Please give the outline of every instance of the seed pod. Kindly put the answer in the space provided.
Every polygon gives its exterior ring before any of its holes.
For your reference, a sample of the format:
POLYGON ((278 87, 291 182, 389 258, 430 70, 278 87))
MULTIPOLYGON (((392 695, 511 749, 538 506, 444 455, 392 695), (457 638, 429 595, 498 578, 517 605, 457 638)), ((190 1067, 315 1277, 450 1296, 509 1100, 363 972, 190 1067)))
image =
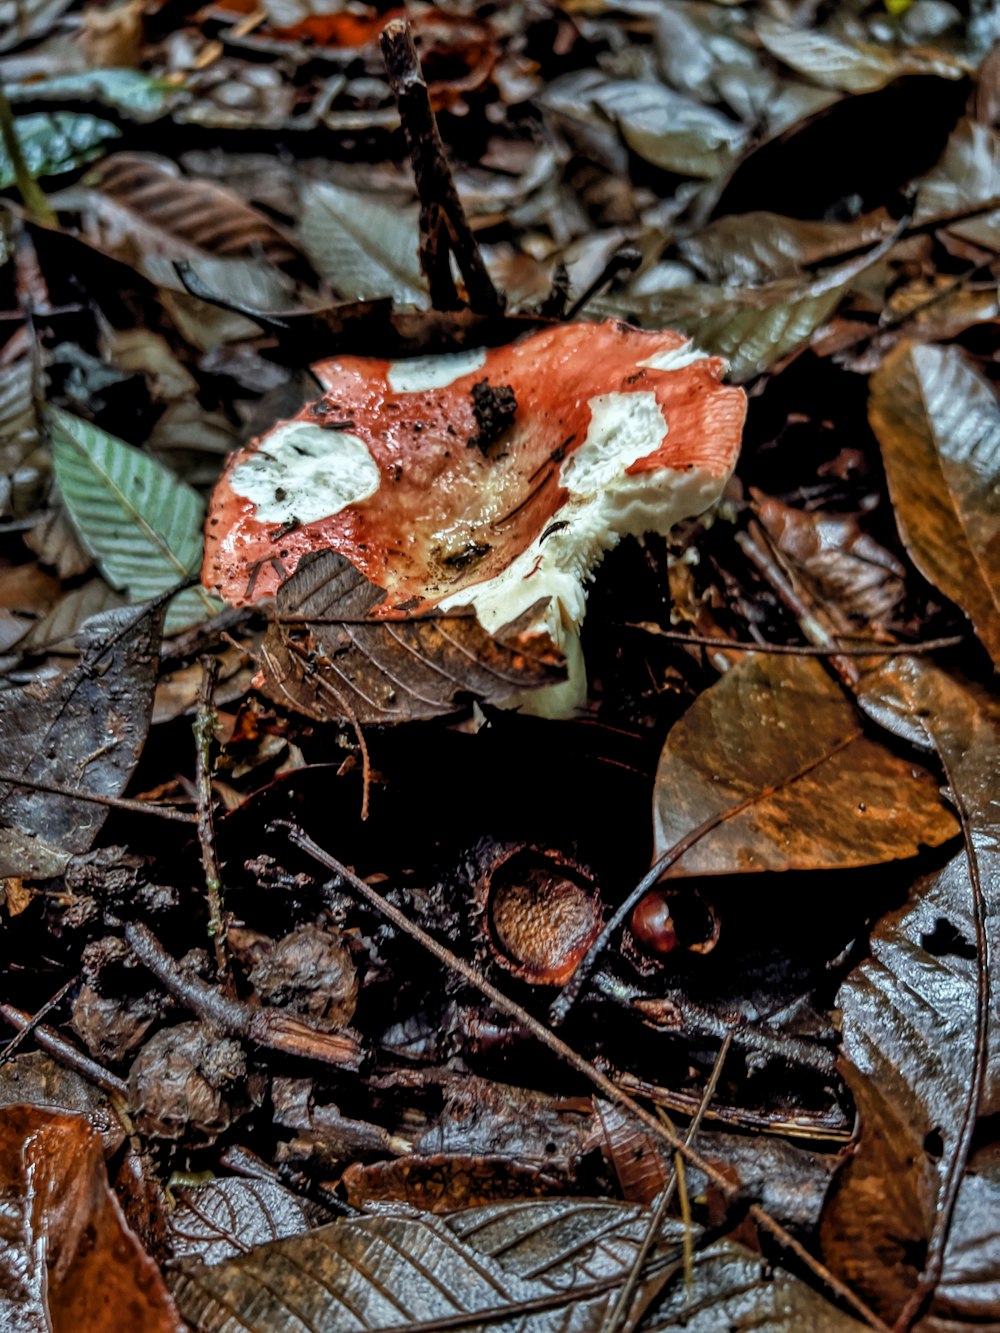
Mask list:
POLYGON ((659 886, 644 896, 633 910, 630 925, 631 938, 638 949, 648 956, 663 957, 679 947, 691 952, 708 953, 716 946, 720 931, 718 919, 713 907, 705 901, 697 890, 659 886))
POLYGON ((499 965, 530 984, 556 986, 565 985, 600 932, 602 920, 598 890, 588 870, 556 851, 523 844, 491 845, 476 857, 479 871, 474 888, 477 905, 481 908, 480 929, 486 939, 489 953, 499 965))

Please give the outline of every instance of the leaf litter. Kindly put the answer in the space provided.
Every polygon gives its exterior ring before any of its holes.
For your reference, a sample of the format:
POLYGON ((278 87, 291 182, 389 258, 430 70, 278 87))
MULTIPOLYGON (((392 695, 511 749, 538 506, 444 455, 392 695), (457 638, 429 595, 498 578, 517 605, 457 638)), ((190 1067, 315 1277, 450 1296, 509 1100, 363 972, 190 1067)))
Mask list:
MULTIPOLYGON (((0 673, 3 1016, 15 1034, 0 1056, 11 1197, 26 1225, 0 1243, 0 1300, 20 1322, 102 1329, 133 1308, 135 1328, 324 1327, 609 1327, 639 1256, 625 1327, 940 1330, 996 1320, 995 831, 997 513, 995 35, 980 8, 853 3, 834 12, 624 3, 413 6, 414 53, 396 10, 308 5, 102 11, 79 0, 0 13, 6 116, 0 431, 0 673), (750 396, 741 460, 713 510, 667 530, 645 515, 588 575, 577 701, 560 719, 530 715, 564 670, 565 600, 505 625, 456 608, 372 618, 386 594, 372 569, 324 549, 264 577, 254 605, 225 609, 198 583, 204 506, 226 453, 259 440, 317 398, 311 365, 365 354, 419 378, 442 352, 467 358, 558 323, 567 315, 689 334, 750 396), (35 1204, 23 1164, 41 1141, 74 1145, 46 1155, 55 1205, 35 1204), (104 1088, 100 1112, 67 1078, 104 1088)), ((519 391, 487 381, 469 399, 476 426, 454 444, 487 472, 516 455, 519 391)))

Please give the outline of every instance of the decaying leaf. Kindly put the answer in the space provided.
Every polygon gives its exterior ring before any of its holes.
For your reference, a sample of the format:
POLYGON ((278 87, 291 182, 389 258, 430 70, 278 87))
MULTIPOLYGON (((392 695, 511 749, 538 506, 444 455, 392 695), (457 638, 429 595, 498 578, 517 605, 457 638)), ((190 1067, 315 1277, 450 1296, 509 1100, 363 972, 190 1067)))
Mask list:
POLYGON ((271 263, 279 266, 295 260, 299 253, 277 226, 230 191, 209 181, 182 175, 172 162, 146 154, 116 153, 86 178, 89 191, 80 200, 86 210, 89 201, 94 215, 95 242, 110 253, 129 259, 144 260, 152 254, 183 258, 206 253, 222 256, 262 255, 271 263), (108 200, 114 207, 101 207, 108 200))
POLYGON ((976 1210, 974 1202, 995 1199, 995 1183, 973 1174, 963 1178, 977 1120, 1000 1111, 1000 1064, 993 1049, 994 1001, 990 997, 989 960, 997 955, 1000 879, 995 784, 1000 765, 1000 713, 994 700, 914 658, 898 658, 891 669, 900 694, 939 751, 969 834, 966 849, 919 888, 910 904, 883 920, 872 935, 872 957, 851 974, 840 993, 847 1072, 861 1115, 861 1142, 841 1173, 821 1226, 825 1254, 830 1264, 866 1295, 890 1323, 909 1305, 915 1310, 944 1284, 931 1313, 947 1319, 957 1303, 978 1311, 997 1308, 996 1269, 983 1271, 982 1255, 995 1245, 995 1212, 976 1210))
POLYGON ((261 1245, 306 1231, 310 1224, 308 1211, 301 1199, 276 1181, 247 1179, 227 1176, 214 1179, 203 1186, 187 1188, 179 1192, 178 1206, 169 1213, 167 1221, 173 1255, 176 1260, 196 1260, 209 1265, 220 1263, 261 1245))
POLYGON ((1000 405, 990 384, 971 367, 957 348, 901 343, 872 377, 869 417, 880 445, 899 529, 908 550, 921 572, 966 611, 982 641, 996 663, 1000 665, 1000 405))
POLYGON ((301 228, 302 244, 316 270, 333 285, 344 300, 357 301, 389 297, 398 303, 425 306, 428 301, 426 283, 419 264, 419 235, 414 212, 381 206, 348 189, 324 182, 311 184, 306 193, 301 228))
POLYGON ((0 1188, 4 1201, 5 1224, 0 1241, 0 1325, 9 1330, 110 1333, 126 1328, 135 1333, 183 1333, 184 1326, 177 1314, 159 1271, 126 1224, 119 1205, 108 1184, 100 1138, 83 1116, 16 1104, 0 1108, 0 1188))
POLYGON ((306 558, 278 592, 276 617, 262 649, 263 685, 268 695, 314 717, 372 723, 405 721, 451 713, 473 699, 487 701, 551 684, 565 678, 562 655, 548 639, 514 622, 498 637, 490 636, 473 617, 461 611, 399 619, 370 620, 369 613, 385 596, 342 556, 330 552, 306 558))
POLYGON ((949 79, 962 78, 964 71, 962 65, 943 56, 904 51, 897 55, 882 46, 855 43, 830 31, 821 31, 811 25, 795 27, 769 17, 757 19, 756 30, 767 51, 820 86, 856 93, 870 92, 882 87, 891 80, 905 74, 930 74, 949 79))
MULTIPOLYGON (((433 1329, 444 1319, 460 1319, 469 1330, 487 1327, 506 1333, 531 1327, 532 1333, 592 1333, 607 1319, 645 1231, 647 1214, 629 1205, 581 1200, 557 1199, 471 1209, 442 1218, 388 1215, 340 1222, 211 1268, 185 1265, 175 1272, 173 1289, 179 1308, 196 1333, 235 1333, 237 1328, 266 1333, 287 1329, 289 1307, 315 1333, 377 1333, 381 1329, 433 1329)), ((760 1257, 737 1245, 714 1245, 695 1254, 698 1298, 691 1306, 681 1277, 684 1224, 668 1217, 651 1252, 637 1290, 635 1307, 640 1313, 671 1279, 674 1283, 648 1326, 661 1332, 682 1327, 708 1333, 753 1315, 755 1328, 780 1333, 806 1328, 822 1333, 857 1333, 861 1326, 833 1308, 796 1278, 770 1273, 760 1257)))
POLYGON ((753 655, 731 670, 700 696, 668 735, 658 767, 654 797, 655 857, 665 853, 687 834, 744 802, 746 808, 702 837, 672 868, 671 875, 721 874, 745 871, 836 868, 874 864, 915 854, 924 846, 937 846, 957 834, 957 823, 940 799, 932 775, 865 736, 853 705, 816 659, 753 655))
MULTIPOLYGON (((64 675, 28 687, 0 691, 0 734, 4 774, 115 797, 123 792, 143 746, 151 712, 163 608, 121 608, 90 619, 76 638, 81 660, 64 675)), ((107 814, 106 806, 0 781, 0 874, 44 879, 60 873, 71 855, 89 849, 107 814)))
POLYGON ((952 133, 946 151, 934 170, 922 179, 918 188, 914 218, 919 223, 939 218, 951 233, 975 244, 991 249, 1000 249, 1000 208, 964 219, 959 216, 964 212, 972 212, 997 199, 1000 194, 1000 135, 990 126, 971 119, 963 119, 952 133))

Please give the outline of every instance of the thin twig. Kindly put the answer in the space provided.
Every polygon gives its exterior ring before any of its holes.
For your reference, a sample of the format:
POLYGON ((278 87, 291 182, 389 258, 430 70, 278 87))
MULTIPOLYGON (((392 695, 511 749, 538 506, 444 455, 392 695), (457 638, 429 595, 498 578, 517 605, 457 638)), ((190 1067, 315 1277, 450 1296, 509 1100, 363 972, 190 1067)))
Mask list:
MULTIPOLYGON (((644 1265, 660 1231, 668 1207, 673 1197, 679 1178, 678 1165, 683 1159, 677 1152, 674 1166, 654 1208, 651 1212, 647 1229, 618 1298, 604 1326, 603 1333, 618 1333, 625 1325, 644 1265)), ((690 1147, 699 1131, 705 1114, 715 1094, 724 1064, 732 1043, 732 1031, 725 1036, 716 1058, 712 1072, 695 1116, 689 1126, 684 1139, 685 1146, 690 1147)))
POLYGON ((220 979, 229 978, 229 965, 222 909, 222 880, 215 847, 214 817, 213 808, 211 746, 215 736, 217 720, 212 701, 218 663, 212 655, 201 657, 202 677, 195 720, 193 724, 196 751, 197 828, 209 910, 208 931, 213 940, 217 972, 220 979))
POLYGON ((493 285, 467 219, 449 167, 408 21, 401 18, 388 21, 379 41, 409 149, 420 199, 421 267, 427 276, 433 308, 443 310, 461 307, 451 271, 450 252, 454 255, 465 282, 471 310, 484 315, 502 314, 505 302, 493 285))
POLYGON ((110 796, 66 786, 58 783, 34 781, 23 776, 0 771, 0 784, 5 784, 131 812, 190 824, 197 823, 197 814, 186 812, 136 799, 110 796))
POLYGON ((126 1097, 127 1087, 125 1081, 106 1070, 95 1061, 75 1047, 57 1031, 44 1025, 35 1025, 35 1017, 10 1004, 2 1003, 0 1007, 0 1016, 21 1034, 31 1033, 37 1047, 49 1054, 59 1063, 73 1070, 108 1093, 126 1097))
POLYGON ((12 1039, 0 1051, 0 1065, 6 1063, 20 1045, 38 1025, 44 1017, 54 1009, 77 983, 80 979, 78 974, 69 979, 35 1014, 29 1017, 24 1025, 12 1039))
MULTIPOLYGON (((333 857, 290 821, 277 820, 270 827, 285 829, 289 840, 351 888, 399 930, 417 942, 447 968, 458 975, 510 1018, 618 1105, 623 1106, 652 1133, 704 1173, 732 1205, 738 1201, 738 1190, 733 1182, 549 1028, 479 974, 473 967, 413 922, 372 887, 333 857)), ((891 1333, 888 1326, 846 1284, 796 1242, 779 1223, 758 1206, 749 1209, 760 1226, 802 1258, 814 1276, 879 1333, 891 1333)))
POLYGON ((861 737, 861 729, 856 729, 793 773, 784 776, 777 782, 756 791, 742 801, 709 817, 662 854, 613 914, 578 966, 572 978, 549 1009, 549 1018, 554 1027, 564 1023, 589 978, 598 959, 607 947, 611 938, 644 895, 652 889, 665 872, 708 834, 755 804, 796 782, 861 737))
POLYGON ((563 317, 567 321, 574 320, 601 289, 608 285, 622 272, 633 272, 640 266, 642 259, 640 252, 631 247, 625 247, 612 254, 602 270, 594 280, 569 308, 563 317))
POLYGON ((640 630, 678 643, 775 655, 830 657, 838 656, 883 657, 927 654, 958 646, 966 641, 966 636, 955 635, 928 640, 908 645, 888 644, 873 640, 866 646, 839 647, 835 649, 814 645, 782 645, 765 642, 727 639, 723 636, 710 636, 666 629, 655 622, 625 622, 625 628, 640 630))
POLYGON ((275 1008, 264 1008, 227 998, 218 990, 183 968, 163 947, 149 928, 138 921, 124 925, 124 936, 133 953, 171 993, 211 1027, 273 1050, 353 1070, 360 1066, 361 1049, 354 1036, 346 1032, 329 1032, 314 1027, 304 1020, 275 1008))

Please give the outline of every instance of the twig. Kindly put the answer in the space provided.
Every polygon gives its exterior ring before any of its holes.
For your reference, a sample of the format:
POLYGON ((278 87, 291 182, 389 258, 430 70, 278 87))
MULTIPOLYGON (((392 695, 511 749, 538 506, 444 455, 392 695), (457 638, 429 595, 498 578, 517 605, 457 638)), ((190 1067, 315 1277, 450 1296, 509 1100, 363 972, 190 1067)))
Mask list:
POLYGON ((387 23, 379 39, 392 91, 396 99, 413 166, 420 202, 421 266, 428 279, 432 306, 440 311, 461 308, 451 270, 450 253, 454 254, 468 291, 468 303, 474 312, 486 315, 502 314, 505 303, 489 276, 464 211, 448 163, 407 19, 394 19, 387 23))
POLYGON ((655 622, 625 622, 625 628, 635 629, 682 644, 778 655, 830 657, 839 656, 894 656, 928 654, 960 645, 966 641, 966 636, 956 635, 927 640, 908 645, 886 644, 872 640, 869 646, 839 647, 835 649, 814 645, 782 645, 765 642, 727 639, 723 636, 710 636, 666 629, 655 622))
POLYGON ((217 719, 212 702, 218 661, 212 656, 206 655, 201 658, 202 677, 196 715, 193 725, 196 749, 197 828, 209 910, 208 931, 213 940, 217 972, 221 980, 229 977, 229 969, 225 930, 222 913, 222 882, 215 846, 213 799, 211 784, 211 746, 215 736, 217 719))
POLYGON ((51 794, 103 806, 190 824, 197 822, 197 814, 186 812, 136 799, 104 795, 52 782, 43 782, 31 780, 23 776, 0 771, 0 783, 51 794))
POLYGON ((73 1070, 105 1091, 126 1098, 127 1086, 125 1081, 112 1074, 74 1046, 55 1030, 44 1025, 36 1025, 34 1017, 12 1005, 4 1003, 0 1005, 0 1016, 21 1034, 31 1033, 36 1045, 64 1066, 73 1070))
POLYGON ((559 1026, 565 1021, 587 982, 600 955, 604 952, 611 938, 644 895, 658 882, 664 872, 713 830, 757 803, 797 781, 862 736, 861 729, 856 729, 796 771, 753 793, 742 801, 709 817, 662 854, 613 914, 578 966, 574 974, 550 1008, 548 1017, 553 1026, 559 1026))
POLYGON ((6 1063, 23 1041, 36 1028, 43 1018, 53 1010, 79 981, 79 973, 69 979, 34 1015, 28 1017, 25 1023, 14 1037, 0 1051, 0 1065, 6 1063))
MULTIPOLYGON (((618 1105, 623 1106, 652 1133, 707 1176, 731 1205, 737 1203, 739 1191, 733 1182, 549 1028, 478 973, 472 966, 407 918, 405 914, 315 842, 295 824, 279 819, 270 826, 285 829, 289 840, 350 887, 400 931, 412 938, 447 968, 458 975, 525 1030, 618 1105)), ((888 1326, 847 1285, 800 1245, 780 1224, 756 1204, 748 1210, 760 1226, 803 1259, 813 1275, 879 1333, 891 1333, 888 1326)))
POLYGON ((642 255, 633 247, 624 247, 611 255, 601 272, 565 313, 563 317, 566 321, 574 320, 601 289, 608 285, 622 272, 634 272, 642 263, 642 255))
POLYGON ((263 1008, 227 998, 215 988, 184 970, 163 947, 149 928, 137 921, 124 926, 124 936, 133 953, 171 993, 207 1024, 219 1030, 273 1050, 353 1070, 360 1067, 361 1053, 358 1041, 348 1033, 323 1031, 276 1008, 263 1008))
MULTIPOLYGON (((647 1229, 617 1301, 604 1326, 603 1333, 617 1333, 624 1327, 643 1268, 659 1232, 679 1179, 679 1164, 684 1160, 677 1152, 674 1167, 651 1215, 647 1229)), ((702 1121, 716 1090, 726 1058, 732 1043, 732 1032, 725 1036, 720 1048, 709 1080, 696 1113, 688 1128, 684 1141, 685 1145, 690 1147, 700 1129, 702 1121)))

